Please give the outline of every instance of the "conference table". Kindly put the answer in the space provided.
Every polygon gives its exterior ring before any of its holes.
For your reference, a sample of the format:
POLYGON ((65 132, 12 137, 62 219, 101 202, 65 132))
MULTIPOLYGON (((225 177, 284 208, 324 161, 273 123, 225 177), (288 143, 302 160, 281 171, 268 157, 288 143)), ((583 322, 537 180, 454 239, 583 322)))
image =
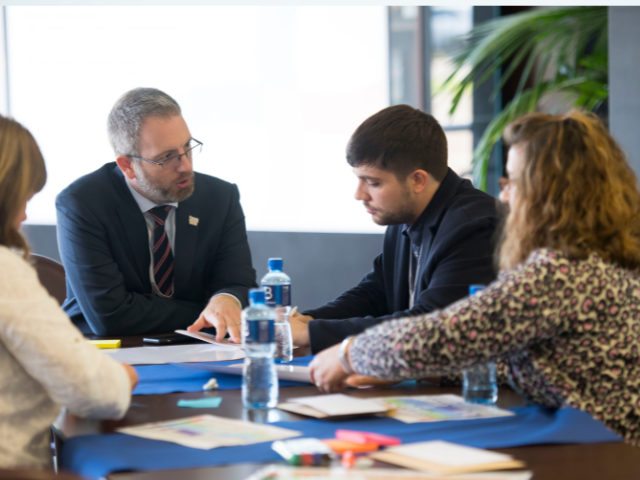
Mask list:
MULTIPOLYGON (((621 480, 640 478, 640 448, 635 448, 621 442, 611 443, 541 445, 499 449, 495 451, 509 454, 526 463, 528 470, 533 472, 533 479, 592 480, 614 479, 621 480)), ((68 438, 81 435, 113 433, 117 428, 158 421, 172 420, 189 416, 184 409, 176 406, 179 399, 196 399, 212 395, 207 392, 190 392, 149 395, 137 395, 132 398, 131 406, 124 418, 118 421, 104 421, 80 419, 68 413, 62 413, 53 426, 58 447, 68 438)), ((216 479, 231 480, 242 480, 264 466, 247 459, 247 463, 215 467, 143 472, 139 471, 115 472, 107 476, 112 480, 167 480, 171 479, 192 480, 216 479)), ((276 409, 266 410, 243 409, 240 390, 219 390, 214 394, 223 398, 221 405, 214 409, 200 409, 196 414, 206 414, 258 422, 291 421, 303 420, 307 418, 276 409)), ((345 393, 350 396, 362 398, 390 395, 397 396, 449 394, 461 395, 460 387, 441 387, 423 381, 411 386, 381 387, 362 389, 348 389, 345 393)), ((280 388, 280 400, 313 395, 322 395, 314 385, 280 388)), ((502 408, 524 406, 525 402, 518 394, 507 388, 500 388, 497 405, 502 408)), ((141 336, 117 337, 122 340, 122 348, 143 346, 141 336)), ((88 339, 104 339, 115 338, 88 335, 88 339)), ((377 466, 388 468, 394 467, 376 461, 377 466)))

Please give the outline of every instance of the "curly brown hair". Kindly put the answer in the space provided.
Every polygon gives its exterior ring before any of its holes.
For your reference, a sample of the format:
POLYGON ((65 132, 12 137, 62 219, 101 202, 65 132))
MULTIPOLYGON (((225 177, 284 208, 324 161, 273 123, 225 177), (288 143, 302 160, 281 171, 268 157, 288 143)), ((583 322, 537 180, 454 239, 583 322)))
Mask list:
POLYGON ((15 227, 15 221, 26 201, 35 193, 39 192, 45 184, 47 175, 44 160, 37 144, 30 132, 19 123, 6 117, 0 116, 0 244, 21 251, 26 259, 29 253, 29 248, 25 239, 15 227))
POLYGON ((604 259, 634 270, 640 268, 640 195, 636 176, 628 164, 626 156, 596 115, 580 111, 574 111, 564 115, 530 114, 515 121, 505 129, 504 138, 509 145, 520 145, 524 154, 524 166, 520 178, 516 179, 518 192, 515 206, 506 220, 503 240, 499 250, 500 268, 510 268, 525 260, 532 251, 541 248, 551 248, 561 251, 570 258, 583 259, 595 251, 604 259))

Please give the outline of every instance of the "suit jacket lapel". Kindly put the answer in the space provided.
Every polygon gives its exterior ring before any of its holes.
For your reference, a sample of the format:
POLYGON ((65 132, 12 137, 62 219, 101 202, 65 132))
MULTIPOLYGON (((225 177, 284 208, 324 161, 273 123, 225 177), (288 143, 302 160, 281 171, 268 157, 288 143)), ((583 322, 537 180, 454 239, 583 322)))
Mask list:
POLYGON ((417 267, 417 271, 416 276, 421 280, 418 280, 418 291, 421 287, 420 283, 424 274, 425 267, 430 259, 430 251, 433 241, 433 239, 437 231, 437 224, 435 225, 425 225, 423 233, 422 240, 420 255, 420 261, 417 267))
POLYGON ((397 276, 394 282, 395 286, 395 292, 393 310, 394 312, 408 309, 409 305, 409 296, 410 292, 408 279, 409 273, 409 264, 411 252, 411 242, 409 238, 401 233, 399 235, 399 239, 401 243, 400 248, 396 248, 396 255, 395 264, 397 267, 397 276))
POLYGON ((144 285, 151 291, 151 287, 149 270, 150 264, 149 238, 145 218, 124 182, 124 178, 118 166, 116 166, 111 175, 111 180, 120 199, 120 203, 116 208, 119 217, 123 228, 123 237, 126 237, 130 247, 132 257, 140 278, 144 285))
POLYGON ((137 205, 132 206, 130 205, 122 204, 117 207, 118 214, 123 227, 123 235, 127 238, 138 273, 144 285, 151 291, 150 276, 149 270, 150 262, 149 237, 146 222, 142 213, 139 209, 137 205))
MULTIPOLYGON (((450 201, 457 191, 462 181, 454 171, 449 168, 447 173, 440 186, 431 200, 421 215, 419 220, 424 222, 422 229, 421 239, 417 240, 414 234, 414 240, 420 242, 420 258, 415 278, 419 279, 418 281, 417 290, 420 291, 425 268, 430 259, 430 251, 439 226, 443 216, 450 201)), ((402 250, 408 252, 407 257, 403 258, 403 265, 406 265, 406 274, 408 275, 409 256, 411 253, 412 244, 408 246, 405 244, 402 250)), ((411 240, 403 235, 403 241, 408 244, 411 244, 411 240)), ((406 299, 409 295, 407 287, 407 289, 406 299)), ((420 296, 416 294, 416 299, 420 296)))
POLYGON ((437 234, 439 226, 451 200, 455 195, 461 184, 462 180, 454 171, 449 168, 446 176, 427 207, 427 217, 424 225, 421 246, 421 261, 419 267, 419 273, 421 277, 425 266, 430 257, 430 250, 433 244, 434 238, 437 234))
POLYGON ((193 202, 191 198, 179 204, 176 213, 176 225, 174 253, 174 285, 175 297, 180 298, 189 287, 189 281, 193 266, 198 234, 198 229, 203 227, 196 225, 200 217, 198 208, 193 202), (190 218, 196 219, 194 223, 190 218))

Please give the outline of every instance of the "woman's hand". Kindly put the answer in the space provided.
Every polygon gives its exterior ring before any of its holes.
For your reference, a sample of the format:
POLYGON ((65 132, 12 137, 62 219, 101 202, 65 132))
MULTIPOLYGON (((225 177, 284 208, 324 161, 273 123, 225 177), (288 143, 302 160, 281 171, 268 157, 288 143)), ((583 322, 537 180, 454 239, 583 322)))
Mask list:
POLYGON ((338 344, 319 353, 310 364, 310 376, 312 381, 321 391, 330 393, 337 392, 346 388, 346 380, 349 375, 345 371, 339 358, 341 344, 338 344))
POLYGON ((121 365, 122 365, 126 372, 128 376, 130 384, 131 389, 132 393, 138 383, 139 379, 138 375, 135 369, 131 366, 127 364, 122 363, 121 365))

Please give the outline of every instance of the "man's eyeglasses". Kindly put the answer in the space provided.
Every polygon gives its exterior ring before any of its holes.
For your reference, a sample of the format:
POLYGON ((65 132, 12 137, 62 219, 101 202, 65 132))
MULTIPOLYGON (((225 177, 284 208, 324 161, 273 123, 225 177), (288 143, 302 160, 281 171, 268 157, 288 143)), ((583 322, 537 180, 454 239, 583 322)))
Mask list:
POLYGON ((161 166, 164 170, 169 170, 176 167, 182 156, 184 156, 191 161, 196 156, 201 152, 203 144, 197 140, 192 138, 189 142, 184 153, 179 154, 169 153, 159 159, 161 161, 156 161, 133 155, 127 155, 128 157, 141 160, 161 166))

